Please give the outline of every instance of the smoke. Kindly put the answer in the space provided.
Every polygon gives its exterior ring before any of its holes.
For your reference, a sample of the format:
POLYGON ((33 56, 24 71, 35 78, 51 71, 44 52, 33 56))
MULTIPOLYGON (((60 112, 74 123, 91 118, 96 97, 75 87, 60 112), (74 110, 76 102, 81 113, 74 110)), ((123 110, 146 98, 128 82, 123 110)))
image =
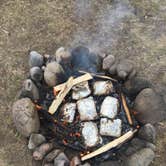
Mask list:
POLYGON ((98 2, 91 0, 76 0, 75 4, 75 8, 74 17, 78 25, 76 32, 74 33, 73 40, 72 44, 73 46, 82 44, 86 46, 95 52, 101 52, 108 49, 110 50, 113 43, 117 40, 119 36, 119 32, 123 29, 123 25, 125 18, 129 18, 129 17, 133 16, 133 9, 128 0, 116 0, 109 2, 98 2))

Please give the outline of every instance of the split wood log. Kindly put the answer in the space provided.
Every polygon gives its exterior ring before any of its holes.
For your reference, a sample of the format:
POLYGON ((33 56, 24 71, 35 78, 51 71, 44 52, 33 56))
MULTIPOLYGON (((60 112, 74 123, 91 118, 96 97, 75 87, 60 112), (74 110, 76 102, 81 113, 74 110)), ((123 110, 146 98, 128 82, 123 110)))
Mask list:
POLYGON ((124 97, 123 93, 121 93, 122 103, 127 117, 128 121, 130 125, 133 125, 133 123, 130 113, 129 109, 126 102, 125 95, 124 97))
POLYGON ((125 142, 129 139, 133 137, 134 133, 137 132, 137 128, 136 130, 132 131, 131 130, 126 133, 120 137, 114 140, 98 149, 82 157, 81 156, 81 161, 84 161, 94 157, 107 151, 118 146, 119 145, 125 142))
POLYGON ((57 110, 60 105, 65 97, 71 89, 73 85, 73 77, 70 77, 66 83, 64 84, 63 88, 56 97, 56 99, 54 100, 49 108, 49 111, 47 111, 51 114, 54 114, 57 110))
MULTIPOLYGON (((117 80, 112 78, 112 77, 98 74, 93 73, 89 73, 90 74, 95 77, 106 79, 116 82, 117 82, 117 80)), ((84 71, 81 70, 78 72, 83 73, 87 73, 89 72, 84 71)))
MULTIPOLYGON (((83 75, 74 79, 72 85, 73 86, 82 82, 87 81, 92 79, 94 78, 90 75, 92 74, 87 73, 83 75)), ((58 92, 59 91, 60 91, 64 88, 65 84, 66 83, 63 83, 54 87, 54 91, 58 92)))

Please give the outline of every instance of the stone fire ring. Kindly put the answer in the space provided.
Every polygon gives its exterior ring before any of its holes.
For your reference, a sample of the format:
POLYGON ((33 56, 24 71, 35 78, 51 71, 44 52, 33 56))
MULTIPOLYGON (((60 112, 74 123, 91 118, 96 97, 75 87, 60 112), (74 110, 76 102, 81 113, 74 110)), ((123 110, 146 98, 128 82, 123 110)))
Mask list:
POLYGON ((79 46, 70 51, 62 47, 57 50, 55 56, 46 55, 42 55, 35 51, 31 51, 29 57, 29 62, 30 70, 28 78, 24 81, 23 86, 19 94, 18 99, 13 105, 12 112, 15 125, 19 133, 28 138, 28 147, 33 153, 34 160, 38 161, 42 161, 42 165, 48 166, 81 165, 108 165, 145 166, 149 165, 153 160, 155 156, 155 148, 156 132, 154 124, 165 119, 166 115, 165 104, 161 96, 157 94, 154 87, 146 80, 137 76, 135 66, 133 62, 129 60, 121 60, 117 59, 112 55, 99 56, 92 52, 91 53, 87 47, 79 46), (64 148, 68 149, 77 147, 81 153, 74 156, 70 152, 64 151, 64 148), (120 84, 120 93, 116 91, 120 84), (75 138, 71 142, 66 138, 75 138), (76 146, 76 142, 81 144, 76 146), (126 125, 124 128, 124 121, 126 125))

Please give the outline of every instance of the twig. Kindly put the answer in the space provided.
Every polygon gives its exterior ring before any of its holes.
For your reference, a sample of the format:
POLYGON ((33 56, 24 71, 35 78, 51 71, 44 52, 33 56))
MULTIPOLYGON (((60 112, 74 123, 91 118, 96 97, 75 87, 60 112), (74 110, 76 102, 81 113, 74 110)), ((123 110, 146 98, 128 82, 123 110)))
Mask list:
POLYGON ((134 133, 137 132, 137 129, 133 131, 129 131, 122 136, 114 140, 98 149, 82 157, 81 158, 82 161, 84 161, 94 157, 107 151, 118 146, 119 145, 125 142, 132 137, 133 137, 134 133))
MULTIPOLYGON (((117 82, 117 80, 110 77, 109 76, 101 75, 93 73, 89 73, 89 74, 90 74, 95 77, 106 79, 117 82)), ((83 73, 87 73, 89 72, 84 71, 80 70, 77 72, 83 73)))
POLYGON ((123 106, 127 117, 128 121, 130 125, 133 125, 133 123, 130 113, 129 109, 127 105, 125 97, 124 97, 123 93, 121 93, 122 103, 123 106))
MULTIPOLYGON (((73 86, 80 83, 84 81, 87 81, 92 79, 94 78, 90 75, 92 74, 87 73, 83 75, 74 79, 72 85, 73 86)), ((65 85, 65 83, 63 83, 54 87, 54 92, 57 92, 63 89, 65 85)))

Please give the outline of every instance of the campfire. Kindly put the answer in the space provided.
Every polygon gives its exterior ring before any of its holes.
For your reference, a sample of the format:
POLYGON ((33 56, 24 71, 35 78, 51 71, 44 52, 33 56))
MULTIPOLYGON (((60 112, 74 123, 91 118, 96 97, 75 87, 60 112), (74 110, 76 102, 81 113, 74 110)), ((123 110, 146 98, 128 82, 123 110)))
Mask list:
MULTIPOLYGON (((28 145, 29 148, 34 151, 33 156, 35 160, 43 160, 43 163, 51 163, 54 159, 54 165, 65 165, 69 165, 69 161, 66 156, 69 154, 71 159, 70 165, 74 165, 80 165, 87 161, 93 165, 97 165, 97 163, 116 158, 128 146, 128 142, 133 138, 140 128, 140 124, 135 118, 136 111, 130 110, 134 101, 123 93, 124 79, 134 72, 126 73, 120 70, 120 74, 123 79, 119 79, 116 75, 111 75, 104 71, 96 71, 98 62, 97 59, 99 57, 91 53, 84 47, 77 47, 71 54, 61 47, 56 53, 56 62, 53 57, 47 55, 42 56, 36 52, 30 52, 30 64, 31 68, 30 73, 30 77, 24 82, 22 91, 19 96, 20 99, 13 105, 13 113, 14 121, 19 132, 30 139, 33 143, 28 145), (36 136, 30 135, 34 133, 41 133, 37 136, 41 139, 36 141, 36 136), (31 108, 30 104, 32 101, 32 111, 26 110, 31 108), (24 111, 19 112, 24 106, 26 107, 24 111), (77 156, 77 160, 79 160, 79 164, 76 161, 75 156, 77 156), (52 149, 53 152, 47 155, 52 149), (60 157, 55 161, 56 156, 60 157), (31 129, 26 127, 30 125, 31 129), (68 151, 69 153, 64 153, 64 151, 68 151), (29 117, 32 119, 29 121, 29 117), (57 149, 53 150, 56 147, 57 149)), ((106 59, 102 67, 106 69, 108 65, 106 59)))

